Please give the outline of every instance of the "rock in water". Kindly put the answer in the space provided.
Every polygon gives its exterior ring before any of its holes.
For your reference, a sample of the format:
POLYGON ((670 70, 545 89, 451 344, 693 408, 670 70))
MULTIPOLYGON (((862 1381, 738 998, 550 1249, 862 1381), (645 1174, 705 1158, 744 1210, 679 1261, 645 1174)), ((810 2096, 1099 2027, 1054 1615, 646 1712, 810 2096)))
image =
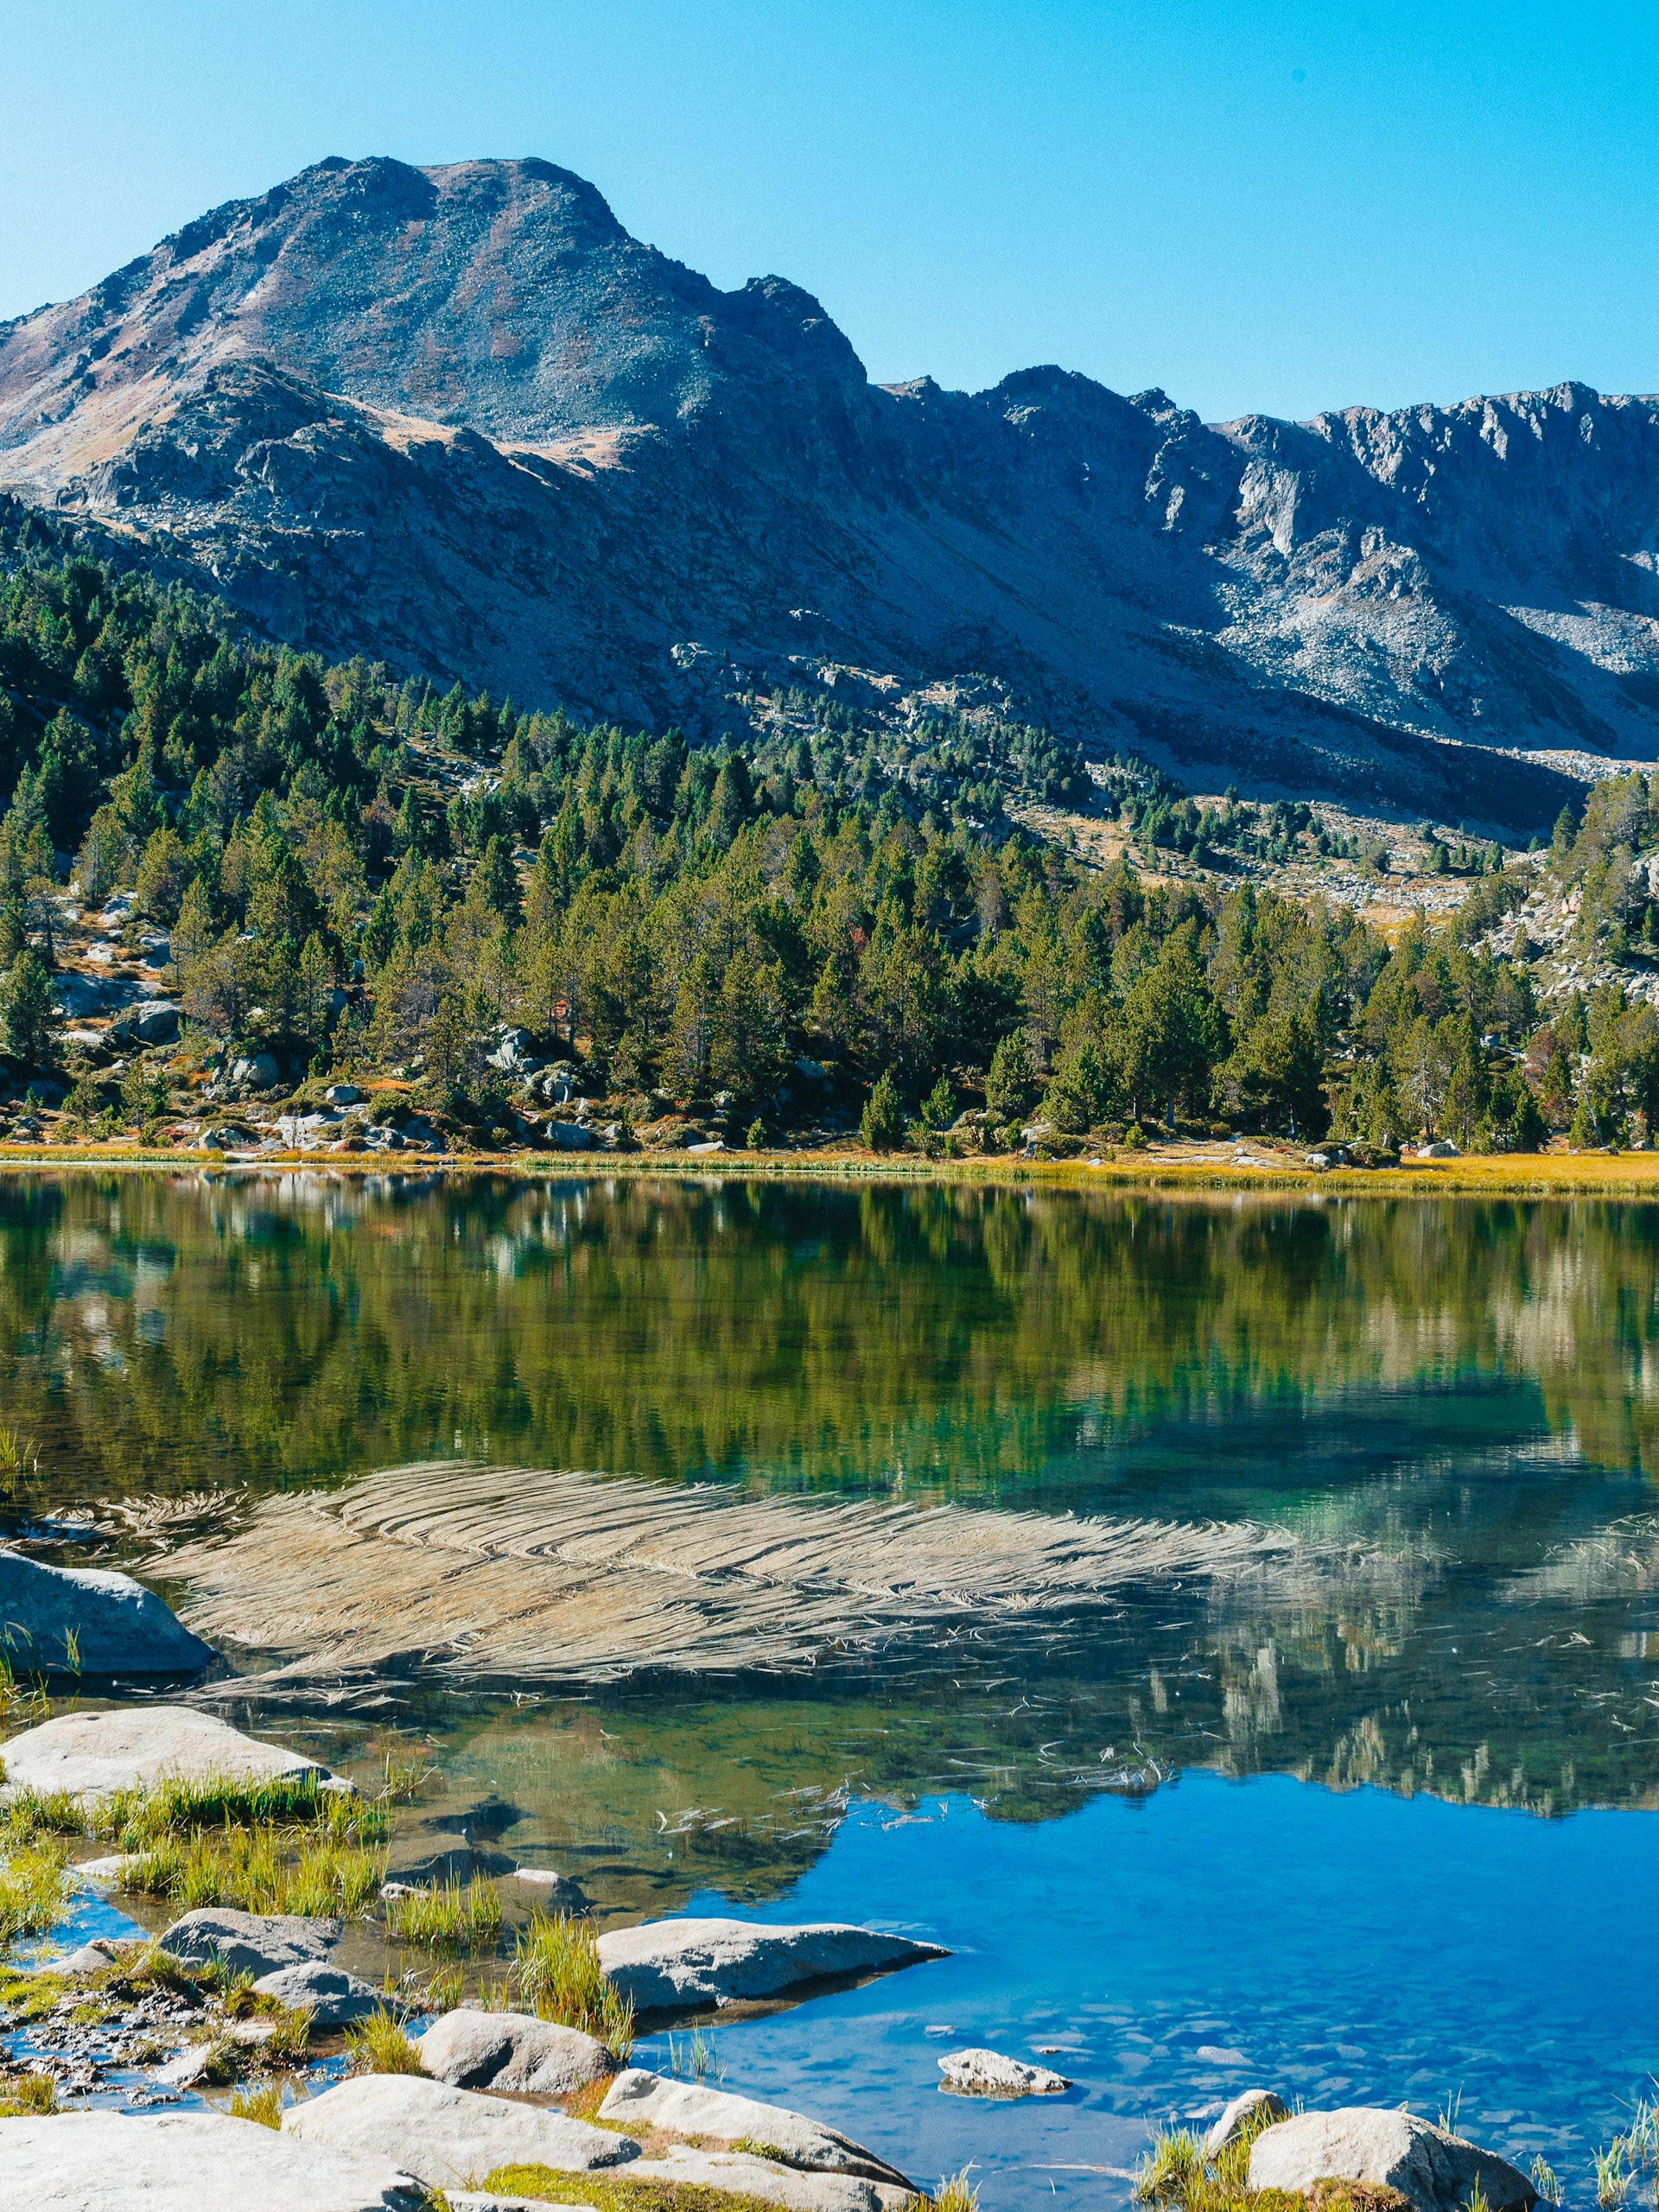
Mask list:
POLYGON ((626 2177, 644 2182, 657 2181, 738 2194, 790 2208, 790 2212, 884 2212, 884 2196, 875 2184, 857 2176, 801 2171, 752 2152, 721 2152, 677 2144, 660 2158, 630 2164, 626 2177))
POLYGON ((1252 2145, 1248 2175, 1250 2190, 1306 2190, 1324 2177, 1393 2188, 1421 2212, 1457 2212, 1478 2184, 1492 2212, 1529 2212, 1538 2198, 1529 2179, 1506 2161, 1403 2111, 1389 2108, 1354 2107, 1294 2115, 1266 2129, 1252 2145))
POLYGON ((48 1566, 12 1551, 0 1550, 0 1640, 14 1669, 22 1673, 181 1676, 200 1674, 215 1657, 211 1648, 182 1626, 162 1600, 124 1573, 99 1569, 67 1569, 48 1566))
POLYGON ((546 2022, 531 2015, 460 2007, 436 2018, 417 2042, 425 2072, 450 2087, 502 2093, 562 2095, 609 2075, 614 2069, 603 2044, 578 2030, 546 2022))
POLYGON ((140 2117, 95 2110, 0 2122, 0 2203, 10 2212, 203 2212, 208 2207, 234 2207, 234 2212, 418 2212, 426 2195, 398 2160, 346 2154, 245 2121, 206 2112, 140 2117))
POLYGON ((365 2018, 382 2007, 383 1999, 372 1986, 353 1975, 317 1960, 285 1965, 261 1975, 253 1984, 254 1993, 272 1997, 289 2009, 308 2012, 315 2026, 326 2028, 346 2025, 365 2018))
POLYGON ((648 1923, 608 1932, 598 1937, 599 1961, 611 1980, 639 2012, 671 2011, 711 2002, 718 2005, 772 1998, 806 1983, 838 1977, 876 1974, 949 1955, 940 1947, 844 1923, 765 1924, 724 1918, 689 1918, 648 1923))
POLYGON ((574 2172, 613 2166, 639 2158, 639 2146, 628 2138, 551 2111, 409 2075, 371 2075, 348 2080, 321 2096, 284 2112, 282 2132, 367 2158, 395 2158, 429 2188, 461 2187, 505 2164, 539 2164, 574 2172))
POLYGON ((805 2170, 848 2174, 904 2188, 911 2186, 902 2173, 836 2130, 785 2108, 692 2083, 664 2079, 645 2069, 630 2069, 618 2075, 599 2111, 601 2119, 717 2143, 762 2144, 778 2162, 805 2170))
POLYGON ((150 1706, 65 1714, 7 1740, 3 1755, 7 1784, 96 1797, 173 1778, 266 1780, 310 1772, 327 1777, 320 1764, 285 1747, 249 1738, 213 1715, 177 1706, 150 1706))
POLYGON ((284 1969, 323 1961, 340 1938, 342 1923, 334 1918, 252 1914, 229 1908, 200 1908, 185 1914, 165 1930, 159 1940, 160 1949, 185 1963, 203 1963, 218 1959, 233 1974, 249 1973, 259 1978, 284 1969))
POLYGON ((1204 2149, 1206 2159, 1213 2159, 1240 2134, 1244 2126, 1260 2114, 1273 2122, 1288 2117, 1288 2108, 1276 2094, 1265 2088, 1254 2088, 1241 2093, 1228 2104, 1212 2125, 1205 2139, 1204 2149))
POLYGON ((969 2048, 942 2056, 938 2063, 944 2079, 940 2087, 956 2094, 1006 2099, 1061 2094, 1071 2086, 1069 2080, 1051 2070, 982 2048, 969 2048))

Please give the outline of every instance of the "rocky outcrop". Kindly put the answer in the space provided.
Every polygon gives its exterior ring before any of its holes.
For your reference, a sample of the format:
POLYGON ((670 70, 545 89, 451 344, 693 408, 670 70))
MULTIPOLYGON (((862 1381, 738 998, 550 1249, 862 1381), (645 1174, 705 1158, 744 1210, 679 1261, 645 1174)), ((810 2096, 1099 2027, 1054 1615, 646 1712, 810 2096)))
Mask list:
POLYGON ((342 1923, 336 1918, 253 1914, 225 1906, 192 1910, 173 1923, 158 1939, 161 1949, 186 1964, 220 1963, 233 1974, 247 1974, 259 1978, 323 1961, 340 1939, 342 1923))
POLYGON ((688 1918, 656 1922, 609 1931, 598 1937, 598 1956, 607 1975, 641 2013, 669 2012, 710 2003, 719 2005, 767 1999, 818 1980, 875 1974, 948 1955, 938 1946, 842 1923, 771 1924, 720 1918, 688 1918))
POLYGON ((327 1774, 319 1763, 285 1747, 248 1737, 211 1714, 182 1707, 156 1705, 64 1714, 7 1739, 3 1752, 6 1784, 93 1797, 155 1784, 167 1778, 260 1780, 310 1773, 327 1774))
POLYGON ((129 2212, 141 2203, 146 2212, 202 2212, 203 2207, 223 2205, 239 2212, 420 2212, 427 2196, 397 2158, 348 2153, 243 2120, 203 2112, 137 2117, 103 2110, 5 2120, 0 2153, 0 2202, 16 2207, 60 2208, 63 2212, 129 2212))
POLYGON ((417 2042, 422 2063, 429 2075, 451 2087, 522 2094, 565 2095, 614 2071, 604 2044, 583 2031, 524 2014, 460 2007, 435 2019, 417 2042))
POLYGON ((1251 2145, 1249 2187, 1303 2192, 1324 2177, 1391 2188, 1407 2198, 1417 2212, 1459 2212, 1478 2185, 1492 2212, 1528 2212, 1539 2201, 1531 2183, 1508 2162, 1401 2109, 1356 2107, 1297 2114, 1266 2129, 1251 2145))
POLYGON ((677 721, 697 735, 741 727, 745 671, 815 681, 824 664, 920 686, 981 671, 1095 747, 1141 751, 1204 783, 1324 794, 1531 828, 1554 816, 1562 781, 1494 747, 1659 751, 1659 594, 1648 549, 1659 513, 1659 402, 1604 398, 1580 385, 1440 407, 1207 426, 1155 390, 1127 398, 1056 367, 1027 368, 978 395, 870 384, 847 340, 809 294, 772 276, 728 293, 627 235, 591 184, 539 160, 426 168, 327 160, 261 196, 216 209, 77 299, 0 327, 0 482, 155 546, 280 636, 632 721, 677 721))
POLYGON ((0 1549, 0 1645, 17 1674, 42 1673, 49 1677, 115 1675, 184 1677, 200 1674, 214 1659, 212 1649, 182 1626, 162 1600, 124 1573, 102 1569, 66 1569, 44 1564, 12 1551, 0 1549))
POLYGON ((544 2164, 561 2171, 582 2172, 623 2164, 639 2158, 639 2145, 628 2138, 552 2111, 410 2075, 366 2075, 348 2080, 319 2097, 284 2112, 282 2133, 368 2158, 396 2158, 430 2189, 464 2188, 504 2164, 544 2164))
POLYGON ((1051 2070, 983 2048, 969 2048, 944 2056, 938 2062, 943 2078, 941 2088, 956 2094, 1006 2099, 1062 2094, 1072 2086, 1069 2080, 1051 2070))
POLYGON ((601 2119, 696 2140, 696 2144, 765 2145, 766 2155, 775 2162, 807 2171, 849 2175, 908 2190, 910 2185, 903 2173, 839 2132, 791 2110, 696 2083, 666 2079, 643 2069, 629 2069, 617 2076, 599 2111, 601 2119))

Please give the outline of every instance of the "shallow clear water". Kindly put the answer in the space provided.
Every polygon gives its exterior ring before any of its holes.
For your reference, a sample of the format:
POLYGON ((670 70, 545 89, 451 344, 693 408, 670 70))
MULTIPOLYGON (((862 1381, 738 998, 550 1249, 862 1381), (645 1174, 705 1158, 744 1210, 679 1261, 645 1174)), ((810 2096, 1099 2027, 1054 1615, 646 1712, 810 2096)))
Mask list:
POLYGON ((525 1700, 397 1681, 353 1708, 247 1717, 365 1770, 394 1732, 429 1743, 442 1776, 398 1840, 399 1866, 551 1863, 575 1874, 606 1918, 695 1909, 854 1916, 936 1931, 952 1960, 715 2034, 730 2083, 837 2117, 925 2177, 979 2158, 991 2210, 1070 2193, 1115 2199, 1153 2118, 1211 2108, 1250 2079, 1318 2101, 1402 2101, 1433 2114, 1461 2090, 1463 2122, 1512 2154, 1543 2149, 1586 2202, 1588 2162, 1659 2063, 1651 1814, 1659 1770, 1659 1210, 1599 1204, 1130 1198, 1048 1191, 99 1176, 22 1179, 0 1185, 0 1412, 39 1440, 41 1471, 9 1502, 7 1524, 75 1556, 144 1557, 117 1508, 137 1497, 335 1483, 376 1465, 432 1455, 1078 1511, 1252 1516, 1317 1541, 1319 1572, 1137 1593, 1085 1618, 929 1638, 881 1661, 718 1687, 659 1681, 525 1700), (1059 2103, 987 2107, 937 2094, 938 2050, 981 2041, 1024 2053, 1047 2041, 1079 2087, 1059 2103), (1109 1785, 1128 1769, 1157 1782, 1133 1797, 1109 1785), (91 1509, 91 1535, 51 1516, 91 1509))

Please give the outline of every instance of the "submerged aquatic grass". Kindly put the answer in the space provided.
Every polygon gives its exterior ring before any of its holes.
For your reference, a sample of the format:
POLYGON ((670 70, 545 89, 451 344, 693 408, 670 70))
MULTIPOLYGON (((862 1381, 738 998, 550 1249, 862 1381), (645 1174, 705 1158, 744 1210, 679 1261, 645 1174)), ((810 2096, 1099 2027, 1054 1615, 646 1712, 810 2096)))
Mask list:
POLYGON ((618 1991, 601 1967, 592 1925, 569 1914, 552 1913, 538 1909, 516 1936, 512 1981, 521 1998, 542 2018, 582 2030, 600 2038, 618 2063, 626 2062, 635 2039, 632 2003, 618 1991))

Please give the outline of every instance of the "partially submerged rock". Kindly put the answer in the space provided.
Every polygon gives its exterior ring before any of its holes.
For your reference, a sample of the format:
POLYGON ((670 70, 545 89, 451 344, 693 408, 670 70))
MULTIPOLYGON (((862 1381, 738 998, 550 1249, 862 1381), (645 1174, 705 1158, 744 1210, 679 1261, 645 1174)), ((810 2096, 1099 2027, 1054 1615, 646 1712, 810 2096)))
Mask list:
POLYGON ((248 1737, 212 1714, 178 1706, 156 1705, 66 1714, 7 1739, 3 1753, 6 1783, 48 1793, 63 1791, 94 1798, 175 1778, 195 1780, 265 1780, 310 1772, 327 1774, 319 1763, 288 1748, 248 1737))
POLYGON ((719 2005, 769 1999, 812 1981, 880 1973, 949 1955, 940 1947, 841 1923, 779 1925, 713 1917, 665 1920, 610 1931, 598 1937, 598 1955, 606 1974, 640 2013, 666 2012, 710 2003, 719 2005))
POLYGON ((694 2083, 666 2079, 645 2069, 630 2069, 617 2076, 599 2111, 601 2119, 715 2143, 762 2145, 776 2162, 803 2170, 852 2175, 908 2189, 904 2174, 838 2131, 789 2109, 694 2083))
POLYGON ((1294 2115, 1266 2129, 1252 2145, 1249 2171, 1249 2188, 1306 2190, 1324 2177, 1391 2188, 1421 2212, 1459 2212, 1478 2184, 1492 2212, 1529 2212, 1538 2198, 1529 2179, 1508 2162, 1400 2109, 1354 2107, 1294 2115))
POLYGON ((874 2183, 856 2176, 801 2171, 751 2152, 710 2151, 677 2143, 660 2158, 639 2160, 627 2167, 628 2179, 697 2186, 748 2196, 801 2212, 883 2212, 887 2200, 874 2183))
POLYGON ((200 1674, 215 1656, 211 1647, 185 1629, 162 1599, 126 1574, 110 1570, 52 1567, 10 1550, 0 1550, 0 1643, 15 1671, 45 1675, 185 1676, 200 1674))
POLYGON ((254 1993, 271 1997, 289 2009, 307 2011, 315 2025, 324 2028, 342 2026, 360 2021, 382 2007, 383 1997, 368 1983, 341 1969, 316 1960, 288 1964, 261 1975, 253 1984, 254 1993))
POLYGON ((404 2075, 366 2075, 347 2080, 320 2097, 284 2112, 282 2132, 368 2158, 396 2158, 429 2188, 464 2187, 503 2165, 543 2164, 559 2171, 583 2172, 638 2160, 639 2146, 628 2138, 556 2112, 404 2075))
POLYGON ((461 2007, 435 2018, 416 2043, 425 2072, 450 2087, 515 2094, 562 2095, 607 2076, 614 2068, 603 2044, 579 2030, 543 2021, 532 2015, 461 2007))
POLYGON ((969 2048, 942 2056, 938 2063, 944 2078, 941 2088, 955 2094, 1006 2099, 1061 2094, 1071 2087, 1071 2082, 1052 2071, 983 2048, 969 2048))
POLYGON ((282 1969, 324 1961, 340 1938, 342 1923, 336 1918, 253 1914, 230 1908, 198 1908, 182 1916, 165 1930, 158 1941, 162 1951, 186 1964, 220 1963, 232 1973, 264 1977, 282 1969))
POLYGON ((1274 2091, 1258 2088, 1244 2091, 1230 2101, 1212 2125, 1206 2136, 1204 2147, 1205 2158, 1213 2159, 1258 2118, 1270 2123, 1288 2117, 1288 2107, 1274 2091))
POLYGON ((416 2212, 426 2194, 396 2158, 353 2155, 249 2122, 206 2112, 141 2117, 92 2111, 0 2121, 0 2204, 41 2212, 202 2212, 205 2207, 226 2205, 239 2212, 416 2212))

